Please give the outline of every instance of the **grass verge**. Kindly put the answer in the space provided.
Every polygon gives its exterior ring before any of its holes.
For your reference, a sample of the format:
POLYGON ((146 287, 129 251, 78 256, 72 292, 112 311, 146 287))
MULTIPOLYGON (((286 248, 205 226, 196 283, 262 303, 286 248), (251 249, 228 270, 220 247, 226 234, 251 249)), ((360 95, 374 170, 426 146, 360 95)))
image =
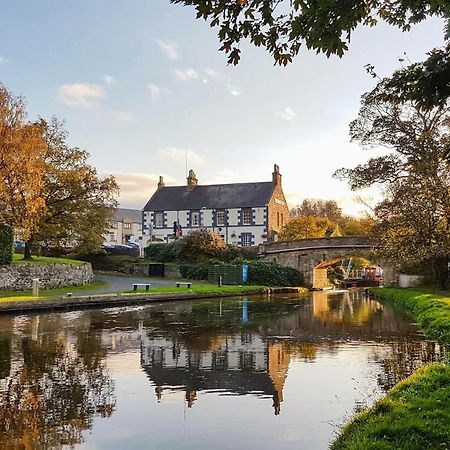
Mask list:
POLYGON ((256 286, 252 285, 248 286, 228 285, 219 287, 211 284, 194 284, 189 289, 184 286, 179 288, 175 287, 160 287, 152 288, 147 292, 141 289, 136 292, 131 290, 124 293, 160 294, 173 294, 189 292, 190 293, 205 295, 212 295, 214 296, 222 294, 231 294, 235 293, 236 295, 263 292, 267 288, 264 286, 256 286))
POLYGON ((78 265, 86 264, 82 261, 63 258, 49 257, 39 256, 35 256, 30 260, 24 260, 22 254, 13 254, 13 264, 34 264, 38 265, 49 264, 66 264, 80 266, 78 265))
POLYGON ((106 282, 97 280, 87 285, 77 286, 72 286, 54 289, 41 289, 39 293, 39 297, 32 297, 32 290, 22 291, 0 291, 0 303, 6 303, 18 301, 30 301, 41 300, 47 298, 52 298, 70 293, 81 295, 83 295, 84 291, 100 288, 106 286, 106 282))
MULTIPOLYGON (((344 427, 336 441, 331 446, 331 450, 354 450, 358 449, 399 450, 450 449, 450 365, 436 362, 419 369, 409 377, 399 383, 382 399, 367 411, 356 416, 348 425, 344 427)), ((450 295, 446 292, 421 289, 409 289, 378 288, 370 290, 372 294, 409 311, 427 336, 445 345, 450 345, 450 295)))
POLYGON ((420 368, 412 375, 398 384, 382 399, 371 409, 359 415, 348 425, 344 428, 340 436, 331 446, 331 450, 398 450, 449 449, 450 439, 450 369, 448 365, 440 364, 434 364, 420 368))

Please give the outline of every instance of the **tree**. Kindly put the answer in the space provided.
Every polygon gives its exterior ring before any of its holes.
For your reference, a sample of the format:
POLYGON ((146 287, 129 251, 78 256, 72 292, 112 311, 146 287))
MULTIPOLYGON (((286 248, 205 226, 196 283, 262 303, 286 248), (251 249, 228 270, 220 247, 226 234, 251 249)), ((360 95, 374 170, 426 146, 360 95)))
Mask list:
MULTIPOLYGON (((23 99, 15 96, 0 84, 0 221, 12 227, 26 242, 35 233, 40 219, 45 211, 45 202, 42 196, 43 178, 45 169, 42 158, 46 148, 40 127, 27 121, 26 105, 23 99)), ((30 257, 28 245, 25 256, 30 257)))
POLYGON ((113 210, 117 205, 116 196, 118 192, 118 186, 113 176, 103 178, 98 176, 95 168, 88 164, 89 155, 85 150, 70 147, 67 143, 68 132, 64 129, 64 124, 53 117, 48 123, 42 118, 39 123, 44 135, 46 144, 46 151, 43 159, 46 171, 43 185, 42 194, 46 207, 46 212, 41 218, 38 229, 32 237, 33 241, 41 242, 47 245, 69 245, 75 243, 86 252, 97 250, 103 241, 103 235, 112 216, 113 210))
POLYGON ((182 239, 183 246, 180 253, 180 258, 187 260, 195 260, 212 258, 220 256, 227 248, 227 246, 222 237, 216 233, 206 229, 192 230, 189 234, 182 239))
POLYGON ((287 223, 279 233, 279 238, 284 241, 291 240, 311 238, 318 238, 331 236, 336 228, 336 224, 332 222, 326 217, 302 216, 298 216, 287 223))
POLYGON ((291 210, 291 214, 293 217, 304 216, 325 217, 335 222, 342 217, 342 209, 338 205, 336 201, 332 200, 325 200, 305 199, 302 203, 291 210))
POLYGON ((402 263, 431 263, 442 282, 447 276, 447 263, 450 252, 450 182, 450 167, 446 159, 450 143, 450 107, 446 104, 424 109, 414 101, 395 99, 390 96, 389 80, 381 80, 373 91, 362 96, 362 106, 358 117, 350 126, 351 137, 365 146, 384 146, 390 150, 385 155, 369 159, 367 163, 351 169, 340 169, 334 175, 347 180, 353 190, 370 186, 377 183, 386 188, 386 198, 375 210, 376 217, 380 221, 379 236, 385 246, 385 253, 402 263))
POLYGON ((380 19, 407 32, 414 25, 431 16, 449 17, 450 7, 447 1, 425 0, 421 1, 407 0, 332 0, 326 1, 268 0, 171 0, 172 3, 192 6, 196 9, 197 17, 210 21, 211 27, 219 27, 218 38, 222 45, 220 50, 226 52, 229 64, 238 64, 240 57, 239 43, 246 38, 257 47, 262 46, 273 56, 275 64, 286 65, 297 55, 302 45, 319 53, 324 53, 328 56, 334 54, 341 56, 348 50, 351 34, 358 25, 375 26, 380 19))

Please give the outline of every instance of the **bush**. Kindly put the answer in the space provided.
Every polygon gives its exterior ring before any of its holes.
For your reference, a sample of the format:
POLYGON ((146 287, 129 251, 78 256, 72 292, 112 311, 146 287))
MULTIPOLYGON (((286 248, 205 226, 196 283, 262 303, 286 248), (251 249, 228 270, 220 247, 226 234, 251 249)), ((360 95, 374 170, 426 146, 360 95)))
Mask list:
POLYGON ((13 255, 13 240, 14 238, 12 228, 8 226, 0 224, 0 265, 8 265, 12 263, 13 255))
POLYGON ((160 262, 168 262, 175 261, 179 256, 182 248, 184 244, 183 239, 179 239, 170 243, 154 243, 145 248, 144 253, 145 258, 148 259, 160 262))
POLYGON ((195 263, 197 264, 189 263, 183 263, 179 265, 180 274, 183 278, 200 280, 208 280, 208 269, 211 263, 195 263))
POLYGON ((255 261, 248 261, 249 267, 249 280, 251 284, 275 286, 300 286, 304 283, 301 274, 295 269, 288 267, 281 266, 274 262, 262 260, 257 260, 255 261))
POLYGON ((180 241, 182 241, 182 245, 180 253, 180 257, 182 260, 197 261, 205 260, 213 258, 217 259, 227 250, 227 246, 219 234, 206 229, 198 229, 191 232, 180 241))
MULTIPOLYGON (((263 260, 250 261, 242 259, 235 259, 232 264, 238 266, 245 264, 249 264, 249 284, 275 286, 300 286, 304 283, 301 274, 295 269, 281 266, 277 263, 263 260)), ((182 263, 179 267, 182 277, 190 279, 195 279, 208 280, 208 268, 213 265, 225 264, 221 261, 217 261, 211 260, 207 262, 195 263, 182 263)))
POLYGON ((66 257, 83 261, 90 262, 92 265, 93 270, 117 272, 128 274, 132 273, 133 265, 139 260, 136 258, 131 256, 125 255, 109 255, 104 252, 102 252, 95 254, 87 254, 83 255, 77 254, 70 254, 66 257))

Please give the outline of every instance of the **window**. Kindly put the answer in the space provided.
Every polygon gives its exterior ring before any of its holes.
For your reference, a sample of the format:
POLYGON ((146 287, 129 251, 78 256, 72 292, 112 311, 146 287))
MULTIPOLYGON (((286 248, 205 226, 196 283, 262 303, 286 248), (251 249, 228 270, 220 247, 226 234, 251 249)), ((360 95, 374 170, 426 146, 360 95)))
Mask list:
POLYGON ((284 215, 285 214, 281 213, 281 226, 284 226, 284 215))
POLYGON ((223 226, 225 223, 225 211, 221 210, 220 210, 216 212, 216 222, 217 226, 223 226))
POLYGON ((242 212, 242 221, 243 225, 251 225, 252 223, 252 218, 253 214, 251 209, 244 209, 242 212))
POLYGON ((115 229, 117 229, 117 223, 115 222, 111 222, 110 224, 110 228, 115 229))
POLYGON ((242 247, 246 247, 251 246, 252 242, 252 235, 249 233, 244 233, 242 234, 241 235, 241 245, 242 247))
POLYGON ((131 223, 124 223, 124 229, 131 229, 131 223))
POLYGON ((156 213, 155 214, 155 226, 161 228, 164 226, 164 215, 162 212, 158 212, 156 213))
POLYGON ((191 225, 192 227, 196 227, 200 226, 200 213, 197 211, 193 211, 195 212, 191 212, 191 225))
POLYGON ((277 210, 277 225, 279 228, 280 224, 280 214, 277 210))
POLYGON ((239 368, 242 370, 247 370, 249 371, 254 370, 255 366, 255 355, 251 352, 245 352, 239 351, 239 368))

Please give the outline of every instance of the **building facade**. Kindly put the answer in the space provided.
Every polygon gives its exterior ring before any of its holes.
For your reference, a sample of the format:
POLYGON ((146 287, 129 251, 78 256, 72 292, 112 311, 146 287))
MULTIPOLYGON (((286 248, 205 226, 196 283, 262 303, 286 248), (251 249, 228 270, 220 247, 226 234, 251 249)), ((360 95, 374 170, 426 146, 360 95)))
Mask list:
POLYGON ((110 223, 110 225, 104 237, 104 243, 111 245, 125 245, 131 242, 138 242, 140 237, 142 236, 142 212, 139 210, 120 208, 116 208, 114 212, 113 218, 110 223))
POLYGON ((242 183, 211 185, 200 185, 193 170, 190 170, 186 186, 165 186, 161 176, 157 190, 145 206, 143 212, 143 234, 149 237, 148 241, 163 241, 168 242, 195 229, 206 228, 220 234, 226 243, 241 246, 251 246, 276 240, 276 235, 289 219, 289 209, 283 192, 279 167, 275 164, 271 182, 242 183))

